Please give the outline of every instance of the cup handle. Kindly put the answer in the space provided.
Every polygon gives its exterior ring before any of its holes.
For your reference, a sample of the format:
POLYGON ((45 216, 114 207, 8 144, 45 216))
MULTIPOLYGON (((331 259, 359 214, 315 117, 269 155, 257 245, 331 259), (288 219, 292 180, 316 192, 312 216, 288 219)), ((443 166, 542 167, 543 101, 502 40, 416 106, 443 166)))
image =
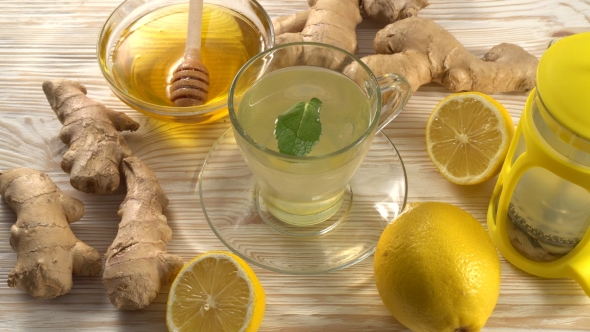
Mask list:
POLYGON ((381 114, 378 120, 377 131, 381 130, 395 118, 401 111, 413 93, 410 85, 406 79, 401 75, 389 73, 379 77, 377 79, 381 91, 382 101, 388 100, 381 109, 381 114))

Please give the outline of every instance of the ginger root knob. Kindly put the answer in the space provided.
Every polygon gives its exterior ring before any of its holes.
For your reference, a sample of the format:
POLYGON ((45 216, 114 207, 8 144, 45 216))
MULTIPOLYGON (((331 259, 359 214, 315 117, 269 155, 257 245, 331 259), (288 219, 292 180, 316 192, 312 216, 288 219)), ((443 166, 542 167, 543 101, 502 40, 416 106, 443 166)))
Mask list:
POLYGON ((102 264, 100 253, 75 237, 68 225, 82 218, 84 211, 83 204, 77 199, 64 195, 49 177, 42 172, 26 168, 18 168, 0 172, 0 193, 17 215, 17 221, 11 228, 10 245, 17 254, 17 264, 8 277, 8 286, 24 290, 32 296, 40 298, 53 298, 68 293, 72 286, 72 275, 91 276, 99 275, 102 264))
POLYGON ((87 91, 85 87, 77 82, 66 80, 45 81, 42 86, 48 101, 63 127, 60 133, 60 138, 64 143, 69 145, 69 149, 64 155, 60 166, 66 173, 70 173, 70 181, 73 187, 80 191, 90 193, 111 193, 118 189, 120 181, 119 166, 122 159, 132 154, 125 141, 119 131, 136 131, 140 125, 123 113, 112 110, 86 96, 87 91))
MULTIPOLYGON (((538 59, 517 45, 505 43, 495 46, 481 59, 466 50, 464 46, 449 32, 430 19, 418 17, 411 17, 388 25, 377 33, 374 42, 374 47, 377 54, 364 57, 360 60, 366 63, 377 77, 387 73, 395 73, 406 77, 415 92, 422 85, 432 82, 440 83, 448 90, 453 92, 466 91, 477 91, 488 94, 516 91, 521 92, 529 92, 535 85, 538 59)), ((358 64, 353 64, 346 70, 351 71, 358 70, 358 64)))

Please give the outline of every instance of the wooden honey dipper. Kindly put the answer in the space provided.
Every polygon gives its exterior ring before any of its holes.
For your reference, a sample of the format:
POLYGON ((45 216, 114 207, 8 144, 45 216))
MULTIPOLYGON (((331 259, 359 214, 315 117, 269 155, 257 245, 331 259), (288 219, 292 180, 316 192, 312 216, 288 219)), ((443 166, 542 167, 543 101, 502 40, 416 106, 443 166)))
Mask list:
POLYGON ((206 103, 209 86, 209 74, 207 69, 201 61, 201 38, 202 20, 203 0, 190 0, 186 45, 185 52, 183 60, 173 73, 170 83, 171 84, 169 97, 175 106, 181 107, 196 106, 206 103))

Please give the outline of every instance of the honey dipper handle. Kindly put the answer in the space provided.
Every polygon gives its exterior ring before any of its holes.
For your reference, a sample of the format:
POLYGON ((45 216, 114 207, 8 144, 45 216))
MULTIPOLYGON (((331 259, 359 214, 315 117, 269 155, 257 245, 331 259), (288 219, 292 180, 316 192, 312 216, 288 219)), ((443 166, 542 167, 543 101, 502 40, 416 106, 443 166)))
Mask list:
POLYGON ((190 0, 189 5, 189 11, 187 31, 187 36, 185 52, 185 57, 195 58, 200 61, 201 57, 201 38, 202 22, 203 0, 190 0))

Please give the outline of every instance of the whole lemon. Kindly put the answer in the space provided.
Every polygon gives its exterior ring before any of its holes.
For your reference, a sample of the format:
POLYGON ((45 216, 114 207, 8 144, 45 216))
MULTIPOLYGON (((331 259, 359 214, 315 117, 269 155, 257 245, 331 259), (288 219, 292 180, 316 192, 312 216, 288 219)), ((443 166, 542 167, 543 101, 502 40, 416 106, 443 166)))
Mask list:
POLYGON ((386 227, 378 242, 374 259, 374 272, 377 289, 385 305, 398 321, 414 331, 437 331, 462 332, 479 331, 484 325, 494 309, 498 298, 501 278, 498 254, 488 234, 481 224, 471 215, 460 208, 450 204, 437 202, 414 203, 392 223, 386 227))

